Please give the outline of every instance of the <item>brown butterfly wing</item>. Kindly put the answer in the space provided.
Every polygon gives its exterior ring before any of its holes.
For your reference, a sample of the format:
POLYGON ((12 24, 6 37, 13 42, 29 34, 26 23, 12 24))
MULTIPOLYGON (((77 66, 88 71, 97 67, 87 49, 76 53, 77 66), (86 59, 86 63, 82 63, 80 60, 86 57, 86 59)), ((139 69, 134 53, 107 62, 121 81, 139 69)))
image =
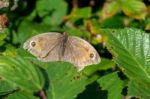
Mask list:
POLYGON ((59 33, 55 32, 50 32, 48 33, 39 34, 39 35, 33 37, 26 42, 24 44, 24 49, 26 49, 32 54, 38 58, 39 60, 44 61, 55 61, 59 60, 59 48, 61 45, 61 41, 63 37, 63 35, 59 33), (35 44, 32 43, 34 42, 35 44), (33 45, 35 46, 32 46, 33 45))
MULTIPOLYGON (((62 46, 63 44, 62 39, 59 39, 54 45, 51 49, 50 48, 46 56, 44 57, 37 58, 40 60, 44 62, 55 61, 61 61, 62 55, 62 46)), ((51 45, 50 43, 49 47, 51 45)))
POLYGON ((75 65, 75 66, 78 70, 78 71, 82 70, 85 66, 93 64, 98 64, 100 61, 100 57, 99 55, 92 45, 91 45, 86 41, 80 38, 73 36, 69 36, 68 39, 68 41, 66 45, 67 45, 65 49, 65 55, 64 53, 63 61, 66 61, 71 63, 75 65))
POLYGON ((64 42, 64 38, 65 36, 59 33, 51 32, 49 33, 40 34, 38 35, 33 37, 26 42, 25 41, 24 48, 26 49, 40 60, 43 61, 47 62, 48 61, 64 61, 69 62, 75 65, 75 66, 78 70, 78 71, 82 70, 85 66, 93 64, 97 64, 100 62, 100 58, 96 50, 86 41, 80 38, 72 36, 67 36, 68 38, 66 42, 64 42), (64 46, 65 44, 65 48, 64 46))

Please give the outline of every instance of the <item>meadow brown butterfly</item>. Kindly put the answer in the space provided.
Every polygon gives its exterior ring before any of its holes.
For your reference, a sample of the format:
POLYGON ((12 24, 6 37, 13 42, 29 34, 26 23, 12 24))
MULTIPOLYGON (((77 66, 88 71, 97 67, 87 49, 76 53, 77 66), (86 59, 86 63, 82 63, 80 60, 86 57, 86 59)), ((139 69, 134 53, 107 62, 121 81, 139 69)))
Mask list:
POLYGON ((40 60, 44 62, 55 61, 63 61, 72 63, 76 67, 78 71, 81 71, 85 66, 89 65, 96 64, 100 63, 100 57, 99 55, 92 45, 91 45, 86 41, 78 37, 74 36, 68 36, 66 33, 62 34, 55 32, 48 32, 50 33, 45 33, 34 36, 25 42, 23 47, 29 51, 29 52, 35 56, 40 60))

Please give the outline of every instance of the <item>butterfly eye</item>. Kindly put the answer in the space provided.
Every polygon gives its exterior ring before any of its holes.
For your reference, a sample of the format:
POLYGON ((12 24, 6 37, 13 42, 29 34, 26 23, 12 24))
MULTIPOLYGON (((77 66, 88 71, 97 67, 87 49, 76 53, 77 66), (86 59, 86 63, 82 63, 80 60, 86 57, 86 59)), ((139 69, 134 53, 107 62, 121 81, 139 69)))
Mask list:
POLYGON ((37 44, 34 42, 35 41, 31 42, 31 46, 33 47, 37 44))
POLYGON ((92 53, 90 53, 90 58, 93 58, 94 56, 94 54, 92 53))

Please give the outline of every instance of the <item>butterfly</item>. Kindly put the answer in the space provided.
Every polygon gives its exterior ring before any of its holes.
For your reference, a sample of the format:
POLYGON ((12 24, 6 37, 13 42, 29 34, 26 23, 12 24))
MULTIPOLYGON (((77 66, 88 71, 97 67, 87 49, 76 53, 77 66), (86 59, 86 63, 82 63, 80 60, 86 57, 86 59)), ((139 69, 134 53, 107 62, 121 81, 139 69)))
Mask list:
POLYGON ((47 33, 38 34, 38 35, 32 37, 24 43, 23 48, 27 50, 32 54, 38 58, 40 60, 44 62, 57 61, 63 61, 71 63, 76 67, 78 71, 79 71, 83 70, 86 66, 94 64, 96 64, 100 63, 101 60, 99 55, 98 53, 92 45, 86 41, 78 37, 74 36, 70 36, 65 33, 63 34, 55 32, 49 32, 47 33))

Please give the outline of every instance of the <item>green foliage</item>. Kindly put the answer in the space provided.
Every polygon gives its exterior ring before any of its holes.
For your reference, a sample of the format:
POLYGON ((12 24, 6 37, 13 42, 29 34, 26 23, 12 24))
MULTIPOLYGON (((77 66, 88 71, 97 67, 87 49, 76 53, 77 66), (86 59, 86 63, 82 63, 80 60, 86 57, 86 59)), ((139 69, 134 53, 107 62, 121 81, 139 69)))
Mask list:
POLYGON ((129 0, 115 1, 111 0, 113 1, 106 2, 103 8, 102 13, 102 19, 105 19, 111 17, 115 15, 119 9, 123 10, 123 11, 126 15, 134 18, 137 19, 142 20, 140 19, 145 19, 145 18, 147 14, 147 8, 144 3, 138 0, 129 0))
POLYGON ((42 17, 43 20, 45 24, 52 25, 58 25, 62 23, 63 17, 67 12, 67 6, 66 2, 65 2, 62 0, 54 0, 56 1, 52 0, 47 0, 49 1, 45 0, 39 0, 38 2, 37 0, 36 7, 37 13, 38 13, 40 17, 42 17))
POLYGON ((3 0, 0 4, 0 86, 0 99, 71 99, 121 99, 125 97, 129 98, 133 98, 137 97, 141 99, 149 99, 150 97, 150 34, 143 31, 145 30, 149 32, 150 28, 150 17, 146 14, 148 14, 146 1, 140 0, 90 0, 85 2, 81 0, 15 0, 8 0, 10 7, 6 6, 7 0, 3 0), (101 56, 101 63, 95 65, 87 66, 82 72, 77 72, 76 68, 71 64, 66 62, 42 62, 22 48, 25 41, 29 38, 41 33, 50 32, 50 31, 61 32, 61 33, 65 32, 69 35, 72 35, 80 37, 90 42, 95 48, 101 56), (8 26, 7 21, 1 18, 2 15, 7 16, 9 25, 8 26))
POLYGON ((6 42, 2 41, 6 38, 7 35, 5 33, 1 33, 0 36, 0 46, 1 46, 6 42))
POLYGON ((13 83, 17 86, 15 87, 19 87, 29 92, 30 91, 37 91, 41 89, 42 89, 43 83, 42 75, 38 71, 38 69, 33 66, 34 65, 30 63, 30 62, 25 59, 17 57, 18 58, 13 57, 15 58, 6 57, 2 56, 4 57, 0 57, 0 75, 3 77, 1 78, 11 83, 13 83))
POLYGON ((124 86, 123 85, 123 81, 121 80, 120 79, 117 74, 117 72, 113 72, 115 73, 112 73, 100 78, 100 79, 97 80, 101 87, 102 85, 104 90, 108 90, 108 99, 121 99, 122 97, 121 93, 124 86))
POLYGON ((84 90, 85 86, 91 82, 92 82, 96 79, 94 75, 92 78, 88 78, 84 75, 82 74, 78 74, 76 70, 74 69, 72 65, 68 64, 63 64, 65 63, 59 64, 53 63, 55 64, 47 64, 49 65, 47 69, 46 70, 48 74, 49 78, 49 88, 46 93, 48 94, 48 98, 51 99, 59 99, 60 96, 61 98, 62 99, 72 99, 76 97, 76 95, 84 90))
POLYGON ((145 89, 150 87, 149 85, 150 81, 150 73, 149 69, 150 63, 150 52, 149 54, 150 48, 150 35, 145 33, 141 31, 136 29, 132 29, 126 28, 127 29, 122 29, 115 31, 109 30, 107 31, 106 29, 106 33, 108 36, 108 46, 109 50, 113 53, 115 62, 122 68, 124 73, 127 75, 130 80, 128 88, 129 94, 134 96, 135 95, 137 96, 148 97, 149 95, 148 89, 145 89), (147 93, 140 93, 142 92, 146 91, 145 92, 147 93))
MULTIPOLYGON (((14 88, 20 88, 25 91, 23 92, 15 92, 15 95, 11 95, 7 98, 13 99, 14 98, 16 99, 20 97, 32 97, 31 94, 35 93, 33 92, 38 92, 43 89, 45 90, 48 98, 57 99, 60 97, 63 99, 68 99, 77 97, 77 95, 85 89, 85 86, 91 83, 96 80, 99 76, 95 74, 96 70, 105 70, 109 68, 111 68, 112 64, 115 64, 111 61, 106 59, 102 59, 102 64, 94 66, 87 67, 83 72, 79 73, 76 70, 72 65, 67 63, 61 62, 60 63, 54 62, 46 63, 42 63, 38 61, 34 58, 27 54, 23 51, 21 49, 17 51, 19 52, 18 53, 17 57, 8 57, 4 56, 0 58, 0 67, 1 65, 0 73, 5 81, 9 82, 15 86, 14 88), (18 57, 21 55, 25 57, 25 58, 18 57), (91 75, 91 74, 94 76, 89 77, 87 77, 91 75), (40 70, 41 67, 45 69, 40 70), (34 60, 32 62, 32 64, 30 60, 34 60), (24 92, 28 92, 25 95, 24 92), (62 90, 67 90, 65 91, 62 90)), ((10 91, 6 90, 2 90, 6 93, 10 93, 10 91)), ((9 85, 5 88, 9 87, 11 85, 9 85)), ((16 90, 14 89, 8 89, 11 90, 16 90)))
POLYGON ((126 15, 130 16, 136 19, 145 19, 145 17, 147 13, 147 9, 144 3, 140 1, 136 0, 123 0, 122 3, 122 9, 126 15))
POLYGON ((9 85, 11 84, 3 80, 1 80, 0 83, 1 87, 0 88, 0 94, 1 96, 4 95, 8 94, 16 90, 17 90, 17 86, 16 88, 15 85, 11 85, 13 84, 9 85))
POLYGON ((80 9, 75 7, 72 11, 70 15, 66 16, 66 19, 68 19, 73 22, 74 22, 82 18, 87 19, 85 18, 90 18, 91 16, 91 8, 89 7, 82 8, 80 9))
POLYGON ((27 93, 23 91, 22 91, 20 92, 19 92, 12 94, 7 97, 7 99, 39 99, 31 94, 27 93))
POLYGON ((76 97, 80 93, 84 90, 85 90, 85 86, 91 83, 96 80, 99 76, 96 74, 94 72, 99 69, 101 70, 105 68, 110 68, 111 65, 112 67, 112 62, 108 60, 104 59, 103 61, 102 59, 102 64, 95 66, 94 65, 86 68, 83 72, 79 73, 78 73, 72 65, 67 63, 52 63, 46 64, 47 68, 46 71, 49 78, 49 88, 46 93, 47 93, 49 99, 59 99, 60 96, 61 98, 62 99, 72 99, 76 97), (90 77, 89 77, 92 73, 93 75, 90 77))

